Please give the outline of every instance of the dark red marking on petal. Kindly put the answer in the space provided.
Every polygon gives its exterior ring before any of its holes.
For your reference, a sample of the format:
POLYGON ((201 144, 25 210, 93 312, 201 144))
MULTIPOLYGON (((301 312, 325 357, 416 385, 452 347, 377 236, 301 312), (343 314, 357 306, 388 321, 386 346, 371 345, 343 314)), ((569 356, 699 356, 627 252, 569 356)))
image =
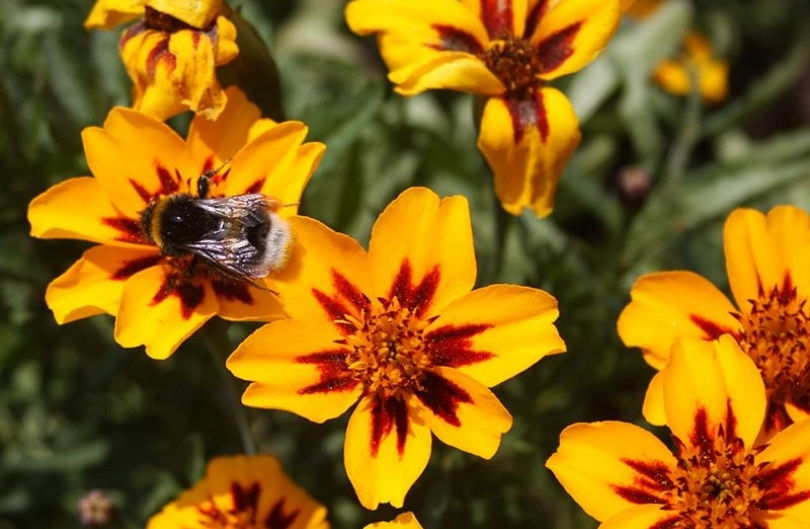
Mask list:
POLYGON ((355 285, 348 280, 345 276, 333 269, 332 272, 332 282, 338 293, 356 309, 359 311, 369 310, 370 304, 368 297, 355 285))
POLYGON ((289 528, 300 514, 300 510, 297 509, 287 514, 284 514, 284 507, 285 499, 281 497, 273 506, 265 519, 263 524, 266 529, 285 529, 289 528))
POLYGON ((255 482, 248 487, 244 488, 239 482, 231 482, 231 495, 233 503, 233 510, 238 513, 241 512, 251 512, 255 518, 255 513, 258 507, 258 502, 261 488, 258 482, 255 482))
POLYGON ((469 33, 453 26, 440 24, 435 24, 431 26, 438 34, 441 41, 441 45, 430 45, 431 48, 447 51, 461 51, 476 55, 484 54, 485 46, 476 39, 476 37, 469 33))
POLYGON ((266 181, 266 177, 260 177, 253 182, 245 191, 244 194, 248 194, 261 193, 263 188, 266 181))
POLYGON ((296 359, 296 363, 315 365, 319 372, 319 382, 298 390, 298 394, 310 394, 336 392, 350 391, 357 387, 359 381, 354 378, 352 371, 348 369, 346 361, 349 350, 339 348, 331 350, 323 351, 300 356, 296 359))
POLYGON ((735 330, 724 326, 695 314, 690 314, 689 319, 698 327, 703 331, 704 335, 701 339, 708 341, 713 341, 725 334, 729 334, 736 336, 735 330))
MULTIPOLYGON (((784 402, 777 402, 773 399, 769 399, 768 402, 764 426, 765 432, 776 433, 783 430, 789 425, 794 423, 787 412, 784 402)), ((795 397, 790 401, 799 408, 806 412, 810 411, 810 403, 808 400, 798 401, 795 397)), ((807 395, 808 399, 810 399, 810 395, 807 395)))
POLYGON ((548 0, 539 0, 531 9, 527 16, 526 24, 524 30, 524 39, 529 39, 537 29, 541 21, 548 9, 548 0))
POLYGON ((397 397, 385 398, 378 395, 372 397, 371 418, 371 456, 376 458, 383 438, 390 434, 393 430, 396 436, 398 455, 403 456, 407 437, 409 416, 407 405, 403 399, 397 397))
POLYGON ((432 303, 437 289, 440 278, 440 270, 437 264, 424 276, 418 284, 414 285, 413 280, 413 273, 411 265, 407 258, 403 260, 399 270, 393 281, 388 297, 390 299, 397 297, 402 306, 414 311, 417 316, 421 316, 425 313, 432 303))
POLYGON ((161 195, 169 195, 178 191, 180 187, 180 182, 182 182, 182 177, 176 168, 174 177, 169 170, 156 161, 155 166, 156 174, 157 174, 160 187, 156 194, 161 195))
POLYGON ((202 35, 202 32, 196 30, 192 30, 192 45, 195 50, 199 47, 200 40, 202 35))
POLYGON ((237 301, 250 306, 256 302, 251 294, 248 283, 224 279, 211 279, 212 288, 216 296, 227 301, 237 301))
POLYGON ((642 461, 638 460, 622 459, 622 462, 639 474, 633 479, 638 486, 642 487, 647 490, 658 491, 666 491, 672 489, 675 485, 670 476, 670 469, 666 464, 660 461, 642 461))
POLYGON ((481 19, 491 39, 502 39, 513 33, 513 15, 512 0, 480 0, 481 6, 481 19))
POLYGON ((139 243, 145 244, 148 241, 144 238, 140 223, 138 220, 122 217, 105 217, 101 219, 102 223, 114 229, 118 230, 121 234, 116 240, 124 242, 139 243))
POLYGON ((666 504, 665 500, 648 491, 630 486, 623 486, 611 485, 611 489, 618 495, 627 501, 636 504, 666 504))
POLYGON ((153 194, 147 190, 138 182, 132 179, 128 179, 129 183, 145 204, 148 204, 153 197, 153 194))
POLYGON ((515 145, 519 145, 522 141, 527 129, 531 127, 537 127, 541 141, 545 143, 549 135, 549 126, 546 109, 541 91, 537 90, 534 94, 534 100, 504 99, 506 105, 512 119, 514 140, 515 145))
MULTIPOLYGON (((648 529, 680 529, 684 526, 684 522, 680 516, 674 516, 669 518, 664 519, 657 522, 652 526, 648 529)), ((758 527, 751 529, 759 529, 758 527)))
POLYGON ((793 283, 792 278, 790 272, 786 272, 783 279, 783 283, 781 287, 778 292, 778 298, 780 303, 786 304, 796 299, 797 295, 797 288, 793 283))
POLYGON ((147 29, 145 21, 141 19, 130 26, 123 32, 119 40, 118 44, 119 50, 123 48, 130 39, 143 32, 147 29))
POLYGON ((210 153, 205 159, 202 166, 201 170, 201 174, 204 174, 214 169, 214 155, 210 153))
POLYGON ((583 22, 576 22, 551 35, 536 45, 540 64, 539 74, 546 73, 554 70, 561 66, 574 53, 573 42, 581 27, 583 22))
POLYGON ((190 318, 194 311, 203 301, 205 294, 205 290, 203 286, 199 285, 195 285, 186 281, 180 280, 173 278, 166 278, 158 291, 154 296, 151 303, 153 306, 159 304, 171 295, 177 296, 181 303, 181 316, 185 319, 190 318))
POLYGON ((757 505, 764 510, 783 510, 810 499, 810 490, 792 492, 795 486, 793 475, 805 461, 801 458, 796 458, 778 465, 765 468, 759 475, 760 487, 765 493, 757 505))
POLYGON ((492 324, 469 324, 459 326, 447 325, 426 333, 424 339, 428 353, 431 358, 431 364, 435 366, 458 367, 475 364, 493 358, 495 354, 485 351, 472 351, 472 337, 492 327, 492 324))
POLYGON ((150 267, 155 266, 160 262, 162 257, 159 255, 153 255, 127 261, 117 270, 111 275, 111 279, 116 280, 125 280, 140 271, 150 267))
POLYGON ((699 450, 702 461, 715 461, 717 454, 715 447, 715 436, 710 432, 708 416, 706 409, 700 406, 695 414, 693 428, 690 434, 690 441, 691 445, 699 450))
POLYGON ((727 403, 727 409, 725 425, 723 427, 723 436, 729 443, 737 439, 738 439, 737 427, 738 423, 736 416, 731 406, 730 398, 727 403))
POLYGON ((324 310, 331 321, 344 333, 355 329, 352 325, 342 321, 346 316, 369 310, 370 304, 369 300, 365 294, 344 276, 332 268, 332 283, 336 293, 331 296, 317 289, 312 288, 312 294, 324 310))
POLYGON ((471 395, 461 387, 441 376, 431 371, 425 371, 418 390, 413 393, 435 415, 451 425, 458 427, 461 423, 457 415, 459 404, 464 403, 474 403, 471 395))
POLYGON ((176 57, 168 51, 169 39, 168 34, 166 37, 157 42, 148 54, 146 62, 147 70, 147 77, 150 79, 154 79, 158 64, 163 63, 170 73, 176 69, 176 57))

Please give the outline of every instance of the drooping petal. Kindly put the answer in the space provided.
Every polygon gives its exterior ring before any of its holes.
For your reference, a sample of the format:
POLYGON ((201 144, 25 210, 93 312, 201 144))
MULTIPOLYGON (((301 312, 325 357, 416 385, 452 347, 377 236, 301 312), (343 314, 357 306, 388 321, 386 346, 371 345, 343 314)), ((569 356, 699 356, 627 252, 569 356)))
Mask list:
POLYGON ((425 337, 432 360, 432 365, 447 366, 466 374, 488 387, 493 387, 525 370, 545 356, 565 351, 565 345, 553 323, 558 317, 557 302, 553 297, 543 291, 515 285, 491 285, 468 293, 441 310, 439 317, 427 327, 425 337))
POLYGON ((663 388, 664 378, 660 370, 652 378, 646 391, 642 409, 642 414, 648 423, 658 426, 666 425, 666 413, 664 403, 664 395, 663 388))
POLYGON ((631 303, 626 306, 619 317, 617 326, 620 337, 627 346, 641 348, 646 361, 658 370, 666 364, 673 342, 679 338, 697 338, 711 341, 724 333, 737 334, 741 328, 739 321, 732 315, 737 311, 723 293, 709 281, 693 272, 683 271, 674 271, 647 274, 640 277, 631 289, 631 303))
POLYGON ((580 423, 569 426, 561 433, 559 449, 547 460, 546 465, 576 502, 591 516, 600 521, 605 521, 634 506, 661 502, 662 493, 666 491, 671 469, 675 468, 676 460, 664 444, 651 433, 637 426, 622 422, 609 421, 588 424, 580 423))
POLYGON ((765 387, 758 369, 749 356, 740 349, 733 337, 724 334, 717 341, 709 342, 693 339, 681 339, 674 344, 669 362, 663 372, 664 403, 668 425, 674 435, 685 442, 699 437, 696 432, 707 426, 709 435, 714 437, 718 426, 722 425, 727 439, 739 436, 745 443, 746 448, 751 448, 764 422, 766 407, 765 387))
POLYGON ((346 361, 347 349, 334 342, 342 337, 332 325, 325 322, 289 320, 281 320, 261 327, 242 342, 227 360, 226 366, 235 376, 253 382, 244 393, 242 400, 244 404, 256 407, 287 410, 319 423, 340 415, 359 399, 363 388, 348 369, 346 361))
POLYGON ((463 196, 455 196, 441 199, 431 190, 424 188, 409 188, 387 206, 373 226, 369 246, 369 255, 375 294, 390 299, 396 295, 402 305, 416 310, 417 315, 428 317, 437 313, 449 303, 468 293, 474 285, 477 272, 468 202, 463 196))
POLYGON ((117 314, 126 279, 141 270, 159 264, 160 256, 155 249, 124 248, 108 246, 96 246, 87 250, 79 260, 64 273, 49 284, 45 296, 46 303, 53 312, 57 322, 61 324, 91 316, 104 313, 113 315, 117 314))
POLYGON ((810 420, 793 424, 773 437, 760 453, 755 455, 755 461, 761 465, 768 464, 760 470, 759 478, 765 496, 761 502, 763 510, 774 511, 803 521, 806 527, 810 522, 810 420))
POLYGON ((775 288, 784 289, 798 287, 800 292, 810 292, 810 215, 793 206, 776 206, 766 216, 757 211, 749 209, 737 209, 729 215, 724 228, 724 243, 727 271, 732 292, 739 306, 745 310, 749 308, 748 300, 759 298, 762 293, 768 293, 775 288))
POLYGON ((198 176, 199 170, 183 140, 165 124, 137 111, 116 107, 109 113, 103 128, 90 127, 83 130, 82 137, 88 164, 95 178, 114 205, 124 217, 136 219, 152 197, 187 190, 190 179, 198 176))
POLYGON ((618 26, 621 14, 621 8, 618 0, 562 0, 552 4, 546 13, 540 19, 536 29, 530 38, 536 48, 542 64, 540 76, 544 79, 552 79, 578 71, 593 60, 607 44, 618 26))
POLYGON ((498 449, 502 435, 512 427, 512 417, 492 392, 470 376, 452 369, 438 367, 426 372, 421 382, 421 389, 415 392, 420 410, 420 415, 437 438, 446 444, 489 460, 498 449))
POLYGON ((224 0, 197 0, 193 2, 178 2, 175 0, 146 0, 147 5, 158 12, 166 14, 183 22, 195 28, 202 29, 209 25, 217 16, 222 10, 224 0))
POLYGON ((532 208, 537 216, 542 217, 551 214, 557 184, 569 159, 580 140, 578 121, 572 106, 565 96, 556 89, 543 88, 534 94, 533 100, 519 100, 492 98, 486 103, 480 127, 478 146, 494 173, 496 194, 507 212, 517 215, 526 207, 532 208))
POLYGON ((661 505, 651 504, 637 505, 623 511, 603 522, 598 529, 647 529, 673 527, 678 527, 677 523, 680 517, 671 510, 661 505))
POLYGON ((32 236, 45 239, 60 238, 80 239, 109 244, 124 243, 143 243, 141 228, 137 217, 127 217, 114 207, 105 190, 96 179, 88 177, 79 177, 66 180, 55 185, 32 200, 29 206, 28 215, 32 236))
POLYGON ((397 528, 408 529, 422 529, 422 527, 411 512, 406 512, 399 515, 391 522, 379 522, 367 525, 363 529, 393 529, 397 528))
POLYGON ((366 253, 360 245, 352 238, 334 231, 316 220, 304 217, 293 217, 288 220, 294 240, 286 266, 272 277, 271 289, 277 291, 287 313, 293 317, 314 321, 322 321, 335 325, 335 320, 343 319, 346 314, 359 315, 361 309, 367 301, 365 292, 371 292, 371 274, 366 253))
POLYGON ((157 359, 165 359, 175 352, 178 346, 198 329, 209 319, 216 314, 217 304, 212 292, 203 284, 192 284, 168 278, 162 267, 151 267, 136 273, 126 281, 114 331, 115 340, 123 347, 136 347, 145 344, 147 356, 157 359))
POLYGON ((389 503, 397 508, 401 508, 408 491, 427 465, 431 448, 431 433, 423 419, 419 417, 412 396, 408 402, 395 398, 385 400, 372 396, 362 399, 351 416, 347 427, 344 448, 344 462, 348 477, 354 488, 362 505, 373 511, 381 503, 389 503))
POLYGON ((300 122, 290 121, 276 125, 263 133, 244 146, 234 157, 221 189, 225 195, 235 195, 249 193, 263 193, 273 197, 283 206, 278 213, 284 217, 295 215, 303 191, 324 152, 325 146, 320 143, 312 143, 302 144, 308 132, 307 126, 300 122))
POLYGON ((143 15, 145 0, 96 0, 90 13, 84 23, 85 29, 111 29, 118 25, 134 19, 139 16, 143 15))
POLYGON ((201 172, 218 169, 227 161, 231 160, 240 149, 250 141, 277 124, 273 120, 261 117, 261 113, 258 107, 252 104, 238 87, 232 86, 225 90, 227 102, 222 112, 216 120, 210 120, 200 115, 195 116, 190 125, 186 141, 193 154, 194 159, 201 167, 201 172))

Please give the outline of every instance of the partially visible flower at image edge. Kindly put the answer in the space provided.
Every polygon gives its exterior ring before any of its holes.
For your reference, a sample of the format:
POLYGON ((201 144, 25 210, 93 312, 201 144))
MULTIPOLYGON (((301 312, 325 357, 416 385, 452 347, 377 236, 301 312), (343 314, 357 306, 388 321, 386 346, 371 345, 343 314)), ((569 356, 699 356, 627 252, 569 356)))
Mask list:
POLYGON ((367 525, 364 529, 395 529, 399 528, 404 529, 423 529, 413 514, 409 512, 406 512, 399 515, 392 522, 379 522, 367 525))
MULTIPOLYGON (((742 208, 732 212, 726 221, 723 235, 727 274, 736 306, 710 281, 693 272, 685 271, 657 272, 641 276, 631 288, 631 301, 620 314, 617 325, 620 337, 627 346, 641 348, 645 361, 659 371, 668 363, 672 346, 679 337, 713 340, 724 334, 733 336, 761 371, 769 404, 760 443, 792 423, 810 418, 810 381, 807 376, 810 366, 810 276, 810 215, 794 206, 776 206, 765 215, 755 210, 742 208)), ((644 417, 653 424, 664 424, 665 417, 660 372, 651 380, 644 404, 644 417)))
POLYGON ((250 456, 238 455, 216 458, 209 462, 205 477, 149 519, 145 529, 236 529, 252 527, 268 529, 328 529, 325 507, 316 501, 304 490, 295 484, 283 471, 275 458, 266 455, 250 456))
POLYGON ((810 421, 796 423, 773 437, 766 446, 754 447, 767 407, 763 383, 755 365, 730 336, 726 335, 715 342, 685 339, 677 342, 673 348, 671 360, 663 372, 667 421, 675 448, 673 452, 653 434, 637 425, 615 421, 573 424, 561 432, 559 449, 547 460, 547 466, 577 503, 591 516, 601 522, 600 529, 658 529, 682 527, 724 529, 752 528, 784 529, 810 526, 810 421))
POLYGON ((617 0, 572 0, 523 2, 480 0, 352 0, 346 7, 346 19, 351 30, 361 35, 377 34, 380 51, 390 71, 389 78, 401 95, 414 95, 429 89, 451 89, 487 97, 480 123, 478 146, 494 173, 496 193, 505 210, 516 216, 528 207, 541 217, 551 214, 558 180, 580 140, 578 119, 571 104, 562 92, 548 86, 549 82, 580 69, 593 60, 609 41, 617 27, 623 5, 617 0))
POLYGON ((121 23, 140 18, 123 32, 119 42, 119 50, 128 75, 133 82, 133 108, 163 120, 189 109, 210 119, 216 119, 225 107, 227 97, 216 76, 216 68, 233 60, 238 53, 235 25, 220 14, 223 8, 223 0, 208 0, 197 2, 179 2, 168 0, 98 0, 84 24, 87 29, 110 29, 121 23))
POLYGON ((228 88, 229 104, 216 122, 197 116, 192 122, 185 142, 168 126, 143 113, 123 108, 113 108, 102 127, 88 127, 82 134, 87 162, 93 177, 72 178, 55 185, 31 201, 28 213, 32 236, 45 239, 64 238, 85 240, 98 244, 84 252, 82 258, 48 286, 45 298, 59 324, 103 313, 116 316, 114 339, 125 348, 146 345, 146 353, 153 358, 164 359, 209 319, 216 315, 229 320, 268 320, 286 315, 276 295, 266 288, 222 275, 193 259, 165 256, 146 236, 141 225, 141 212, 156 198, 185 193, 196 195, 197 181, 204 172, 222 170, 211 178, 210 197, 263 193, 286 205, 277 212, 283 219, 295 214, 304 188, 324 152, 322 143, 303 143, 308 129, 300 122, 277 123, 261 118, 259 111, 236 87, 228 88))
POLYGON ((543 357, 566 350, 554 324, 558 314, 556 299, 544 291, 521 286, 493 285, 472 291, 477 274, 468 202, 461 195, 442 199, 426 188, 408 188, 384 210, 373 226, 368 253, 352 238, 335 232, 315 220, 300 216, 289 220, 297 244, 275 286, 291 318, 270 323, 251 334, 225 363, 235 376, 252 382, 241 399, 248 406, 287 410, 319 423, 338 416, 357 403, 348 424, 343 448, 346 471, 363 507, 374 510, 380 502, 402 507, 406 493, 428 464, 433 434, 446 444, 484 458, 492 458, 500 443, 501 435, 511 427, 512 418, 490 389, 530 367, 543 357))

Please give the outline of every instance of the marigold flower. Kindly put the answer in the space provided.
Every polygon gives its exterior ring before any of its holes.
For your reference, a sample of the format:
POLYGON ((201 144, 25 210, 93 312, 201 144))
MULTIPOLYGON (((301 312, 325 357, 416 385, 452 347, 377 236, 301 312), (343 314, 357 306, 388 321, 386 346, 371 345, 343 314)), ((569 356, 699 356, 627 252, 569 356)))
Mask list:
POLYGON ((373 509, 385 502, 401 508, 407 491, 426 467, 431 449, 431 432, 444 443, 487 459, 495 454, 502 434, 511 427, 512 417, 488 388, 511 378, 547 355, 562 352, 565 346, 553 324, 558 314, 555 298, 542 291, 520 286, 494 285, 472 291, 477 273, 467 199, 457 196, 440 200, 430 189, 410 188, 386 208, 373 227, 368 253, 353 239, 333 231, 313 219, 298 217, 289 220, 298 243, 275 285, 291 318, 266 325, 247 338, 227 361, 227 367, 238 377, 252 381, 242 398, 245 405, 291 411, 318 423, 338 416, 359 401, 348 423, 344 448, 346 472, 365 508, 373 509))
POLYGON ((289 479, 276 459, 268 455, 252 456, 218 457, 209 462, 205 478, 165 507, 148 521, 146 529, 246 529, 251 528, 282 529, 327 529, 326 508, 310 497, 308 493, 289 479))
MULTIPOLYGON (((648 274, 639 278, 631 290, 632 301, 622 312, 618 321, 618 333, 626 345, 640 347, 647 362, 659 371, 667 363, 673 343, 680 337, 713 340, 725 333, 733 336, 758 367, 763 378, 769 403, 768 414, 761 437, 763 441, 792 422, 810 417, 810 357, 806 354, 810 345, 810 308, 807 303, 810 290, 810 215, 793 206, 777 206, 766 215, 750 209, 737 209, 729 216, 725 225, 724 240, 727 273, 737 308, 709 281, 690 271, 677 271, 648 274)), ((665 421, 660 372, 650 384, 644 406, 645 417, 655 425, 665 421)))
POLYGON ((392 522, 380 522, 367 525, 364 529, 393 529, 397 528, 408 529, 422 529, 422 527, 412 513, 407 512, 399 515, 392 522))
POLYGON ((571 104, 561 92, 548 86, 548 82, 582 68, 597 56, 615 32, 620 16, 620 2, 616 0, 571 0, 522 2, 481 0, 351 0, 346 9, 346 18, 351 30, 362 35, 377 33, 381 53, 390 70, 389 78, 401 95, 412 95, 433 88, 453 89, 488 97, 481 120, 478 146, 494 172, 496 193, 506 211, 516 215, 529 206, 540 217, 551 213, 557 183, 567 162, 580 140, 578 121, 571 104))
POLYGON ((713 56, 711 43, 706 36, 696 31, 691 31, 684 37, 683 52, 675 59, 663 61, 657 65, 653 74, 654 81, 663 89, 675 95, 685 96, 693 91, 693 77, 697 81, 699 93, 705 101, 712 103, 718 103, 726 99, 728 92, 728 66, 726 62, 718 60, 713 56))
POLYGON ((141 212, 157 197, 186 193, 195 195, 200 174, 221 168, 225 161, 232 160, 223 171, 211 179, 210 197, 264 193, 287 205, 277 212, 283 218, 294 215, 303 189, 323 153, 324 145, 313 143, 302 144, 308 129, 300 122, 275 123, 259 119, 259 111, 235 88, 229 90, 229 105, 215 123, 197 116, 192 122, 186 142, 164 123, 132 109, 114 108, 102 127, 88 127, 82 134, 87 161, 94 177, 71 178, 50 188, 31 202, 28 213, 32 235, 41 238, 71 238, 100 243, 86 251, 80 260, 48 286, 45 299, 60 324, 103 313, 116 316, 115 340, 126 348, 145 344, 148 356, 166 359, 180 344, 215 314, 230 320, 268 319, 285 315, 274 293, 223 274, 193 258, 164 256, 141 228, 141 212))
POLYGON ((88 29, 113 27, 118 24, 139 17, 143 17, 124 32, 119 42, 121 56, 128 74, 134 84, 133 92, 134 108, 163 120, 189 109, 210 119, 216 119, 225 106, 227 98, 216 77, 216 67, 230 62, 238 54, 235 25, 219 14, 223 6, 222 0, 208 0, 196 2, 179 2, 167 0, 98 0, 84 24, 88 29))
POLYGON ((666 415, 675 448, 673 453, 653 434, 636 425, 614 421, 575 424, 562 431, 559 448, 546 463, 566 490, 588 514, 601 522, 601 529, 660 529, 681 527, 723 529, 754 528, 770 529, 806 527, 810 524, 810 421, 796 423, 775 436, 766 447, 755 448, 755 441, 766 413, 766 401, 763 383, 755 365, 729 335, 716 342, 681 340, 673 348, 671 360, 662 373, 666 415))

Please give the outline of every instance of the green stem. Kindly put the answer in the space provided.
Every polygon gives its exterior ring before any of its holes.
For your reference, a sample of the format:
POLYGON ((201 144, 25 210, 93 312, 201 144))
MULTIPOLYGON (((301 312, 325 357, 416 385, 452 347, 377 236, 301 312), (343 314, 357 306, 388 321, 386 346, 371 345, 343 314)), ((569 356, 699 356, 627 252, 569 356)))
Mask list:
POLYGON ((490 266, 491 270, 489 283, 497 282, 503 269, 505 249, 509 230, 513 220, 513 216, 504 209, 498 198, 493 195, 494 209, 494 230, 493 237, 494 241, 493 248, 493 252, 490 266))

